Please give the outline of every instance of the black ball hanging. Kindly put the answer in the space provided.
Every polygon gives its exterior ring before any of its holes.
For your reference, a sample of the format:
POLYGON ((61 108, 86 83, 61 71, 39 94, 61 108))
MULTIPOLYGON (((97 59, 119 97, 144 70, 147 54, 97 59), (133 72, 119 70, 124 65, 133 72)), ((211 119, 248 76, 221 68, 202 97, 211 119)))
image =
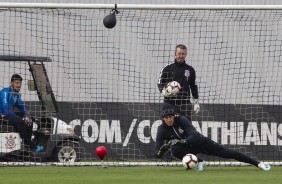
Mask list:
POLYGON ((115 13, 116 15, 116 12, 114 11, 112 12, 103 19, 103 23, 106 28, 110 29, 114 27, 115 27, 117 21, 115 13))

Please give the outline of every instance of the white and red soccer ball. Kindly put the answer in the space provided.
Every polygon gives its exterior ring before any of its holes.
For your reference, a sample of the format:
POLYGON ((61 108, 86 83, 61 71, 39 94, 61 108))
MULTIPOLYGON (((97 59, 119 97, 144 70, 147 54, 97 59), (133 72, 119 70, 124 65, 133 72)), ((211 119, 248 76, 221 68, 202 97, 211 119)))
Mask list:
POLYGON ((181 88, 180 84, 176 81, 173 81, 169 82, 166 86, 166 90, 167 92, 172 94, 175 95, 180 92, 181 88))
POLYGON ((198 164, 198 159, 195 155, 191 154, 187 154, 183 157, 182 162, 182 163, 185 169, 186 167, 187 171, 188 169, 192 169, 196 167, 198 164))

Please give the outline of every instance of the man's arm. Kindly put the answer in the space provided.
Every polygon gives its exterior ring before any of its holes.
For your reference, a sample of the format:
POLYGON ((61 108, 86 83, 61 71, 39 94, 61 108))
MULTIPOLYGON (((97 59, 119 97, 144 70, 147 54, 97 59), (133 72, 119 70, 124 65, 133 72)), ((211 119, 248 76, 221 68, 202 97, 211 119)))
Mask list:
POLYGON ((12 116, 12 117, 16 116, 16 113, 13 111, 12 110, 10 106, 9 97, 9 92, 1 91, 0 94, 1 102, 2 110, 5 115, 12 116))
POLYGON ((16 104, 16 105, 20 111, 21 113, 26 114, 28 111, 25 106, 24 101, 22 101, 21 96, 22 95, 18 94, 18 100, 16 104))
POLYGON ((198 99, 199 95, 198 97, 198 88, 196 80, 196 73, 193 67, 192 69, 191 76, 189 84, 190 84, 190 87, 192 95, 194 99, 198 99))
POLYGON ((154 156, 157 157, 158 157, 158 152, 159 150, 162 146, 164 141, 161 135, 162 133, 161 132, 161 128, 159 127, 158 126, 156 138, 156 142, 154 148, 154 156))
POLYGON ((23 115, 23 119, 25 123, 25 124, 30 125, 32 124, 32 120, 30 112, 26 109, 25 105, 21 98, 21 96, 22 95, 18 94, 18 100, 16 104, 16 105, 19 109, 23 115))
POLYGON ((198 88, 196 80, 196 73, 194 69, 192 68, 190 83, 189 82, 191 91, 193 98, 193 110, 194 110, 196 114, 200 111, 200 106, 198 100, 198 88))
POLYGON ((165 143, 164 144, 165 140, 164 136, 165 132, 164 133, 161 126, 161 124, 158 128, 157 132, 156 141, 154 149, 154 156, 158 158, 162 158, 165 153, 167 152, 170 147, 170 143, 165 143))
POLYGON ((10 116, 14 117, 17 116, 15 112, 10 109, 10 107, 4 106, 3 105, 3 110, 4 114, 10 116))
POLYGON ((169 81, 168 80, 168 71, 165 70, 167 70, 166 66, 165 69, 164 67, 160 73, 158 81, 158 85, 157 83, 159 91, 162 92, 162 91, 165 86, 169 81))

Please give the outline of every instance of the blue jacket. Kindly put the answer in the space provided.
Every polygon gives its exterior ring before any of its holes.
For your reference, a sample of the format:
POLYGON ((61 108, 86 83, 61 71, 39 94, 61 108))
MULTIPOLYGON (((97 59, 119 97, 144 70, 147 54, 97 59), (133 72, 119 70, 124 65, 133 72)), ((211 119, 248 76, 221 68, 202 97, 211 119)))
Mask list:
POLYGON ((12 93, 12 90, 11 85, 10 87, 4 88, 0 91, 0 114, 6 115, 9 116, 17 116, 13 109, 15 107, 17 107, 21 113, 25 114, 27 112, 27 108, 26 110, 24 103, 21 99, 21 94, 19 93, 12 93))

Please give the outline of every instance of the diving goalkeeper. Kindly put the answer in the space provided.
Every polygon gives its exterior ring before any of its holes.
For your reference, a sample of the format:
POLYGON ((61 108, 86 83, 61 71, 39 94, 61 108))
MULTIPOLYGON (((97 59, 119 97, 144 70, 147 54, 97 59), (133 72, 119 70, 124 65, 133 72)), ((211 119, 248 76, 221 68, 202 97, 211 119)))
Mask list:
MULTIPOLYGON (((238 161, 248 163, 262 169, 263 170, 267 171, 271 169, 271 167, 268 163, 259 162, 241 153, 224 147, 199 133, 188 119, 184 116, 175 114, 173 107, 169 104, 164 104, 162 114, 163 122, 158 128, 156 138, 156 142, 154 151, 155 157, 162 158, 165 153, 171 148, 171 152, 173 156, 177 158, 182 160, 185 155, 189 153, 196 155, 199 153, 221 157, 223 158, 234 159, 238 161), (162 144, 166 141, 169 142, 166 144, 162 144)), ((198 166, 199 171, 203 170, 205 164, 204 160, 198 158, 199 161, 198 166)))

